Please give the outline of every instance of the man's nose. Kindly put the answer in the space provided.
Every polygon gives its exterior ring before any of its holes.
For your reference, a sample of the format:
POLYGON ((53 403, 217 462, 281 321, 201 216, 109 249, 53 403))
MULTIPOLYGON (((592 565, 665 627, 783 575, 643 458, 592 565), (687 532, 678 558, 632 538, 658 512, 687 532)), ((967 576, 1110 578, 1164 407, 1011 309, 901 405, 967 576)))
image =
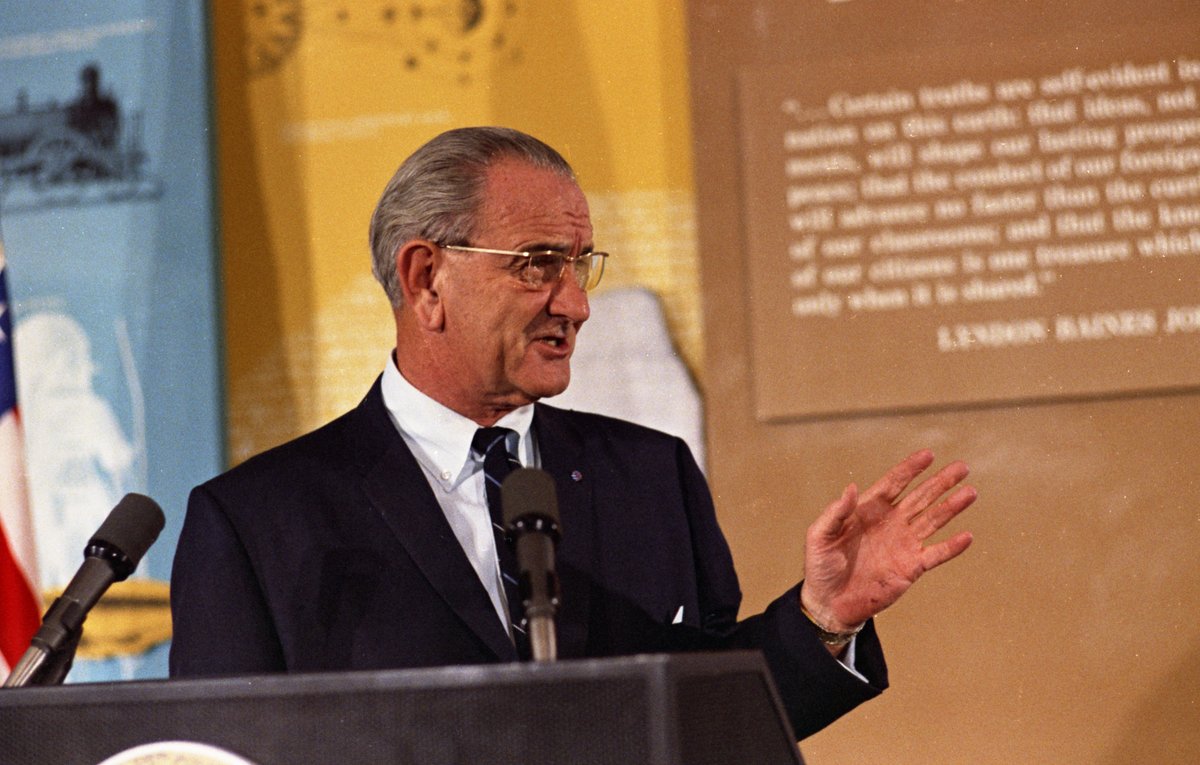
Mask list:
POLYGON ((562 316, 577 324, 587 320, 590 315, 590 309, 586 290, 580 287, 568 266, 552 289, 548 309, 551 315, 562 316))

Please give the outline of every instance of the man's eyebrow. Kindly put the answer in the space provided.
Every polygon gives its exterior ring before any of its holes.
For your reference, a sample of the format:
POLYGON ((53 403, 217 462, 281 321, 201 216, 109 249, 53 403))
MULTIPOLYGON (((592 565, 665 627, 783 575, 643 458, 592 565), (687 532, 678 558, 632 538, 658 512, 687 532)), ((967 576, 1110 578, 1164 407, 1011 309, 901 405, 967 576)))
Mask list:
POLYGON ((571 246, 560 242, 539 241, 522 246, 520 249, 524 251, 542 251, 551 250, 557 252, 565 252, 570 250, 571 246))
MULTIPOLYGON (((538 242, 521 247, 520 250, 528 252, 547 251, 552 251, 557 253, 566 254, 570 252, 574 245, 569 244, 545 242, 538 242)), ((581 247, 579 252, 587 254, 593 251, 594 246, 590 244, 581 247)))

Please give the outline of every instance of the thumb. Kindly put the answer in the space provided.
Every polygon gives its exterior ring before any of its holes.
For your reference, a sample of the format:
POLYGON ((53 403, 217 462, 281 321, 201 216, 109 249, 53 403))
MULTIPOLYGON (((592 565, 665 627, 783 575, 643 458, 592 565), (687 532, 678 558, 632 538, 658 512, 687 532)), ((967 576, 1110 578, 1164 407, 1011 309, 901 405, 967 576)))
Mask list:
POLYGON ((858 490, 856 484, 850 483, 844 490, 841 496, 825 508, 813 526, 813 531, 823 536, 832 537, 840 533, 846 521, 857 507, 858 497, 858 490))

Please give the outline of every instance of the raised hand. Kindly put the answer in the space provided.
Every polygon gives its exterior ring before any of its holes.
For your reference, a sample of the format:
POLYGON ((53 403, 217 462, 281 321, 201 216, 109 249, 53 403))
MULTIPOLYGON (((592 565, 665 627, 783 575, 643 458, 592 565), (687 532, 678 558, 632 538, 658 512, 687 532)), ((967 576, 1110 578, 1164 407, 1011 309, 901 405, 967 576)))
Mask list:
POLYGON ((846 488, 841 497, 829 505, 806 532, 805 578, 800 602, 818 624, 830 632, 850 632, 895 602, 926 572, 958 556, 973 542, 971 533, 963 531, 937 544, 925 545, 925 541, 976 500, 976 489, 964 485, 947 494, 965 479, 970 469, 960 460, 947 465, 904 495, 909 484, 933 463, 934 457, 930 450, 921 450, 904 459, 861 495, 853 483, 846 488))

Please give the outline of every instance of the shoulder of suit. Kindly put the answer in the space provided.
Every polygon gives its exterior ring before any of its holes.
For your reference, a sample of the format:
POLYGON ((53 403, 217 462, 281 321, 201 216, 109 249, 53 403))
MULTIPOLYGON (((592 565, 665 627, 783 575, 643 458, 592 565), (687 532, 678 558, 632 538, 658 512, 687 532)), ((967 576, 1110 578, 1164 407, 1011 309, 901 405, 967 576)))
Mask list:
POLYGON ((299 481, 312 472, 326 472, 337 471, 341 465, 348 467, 357 457, 356 439, 354 425, 356 409, 314 430, 271 448, 251 457, 208 482, 214 484, 252 480, 276 480, 277 476, 289 481, 299 481))
POLYGON ((589 412, 565 409, 539 402, 536 406, 536 416, 544 417, 550 422, 592 434, 596 434, 618 439, 630 439, 646 441, 660 441, 666 444, 682 441, 678 437, 656 429, 612 416, 589 412))

